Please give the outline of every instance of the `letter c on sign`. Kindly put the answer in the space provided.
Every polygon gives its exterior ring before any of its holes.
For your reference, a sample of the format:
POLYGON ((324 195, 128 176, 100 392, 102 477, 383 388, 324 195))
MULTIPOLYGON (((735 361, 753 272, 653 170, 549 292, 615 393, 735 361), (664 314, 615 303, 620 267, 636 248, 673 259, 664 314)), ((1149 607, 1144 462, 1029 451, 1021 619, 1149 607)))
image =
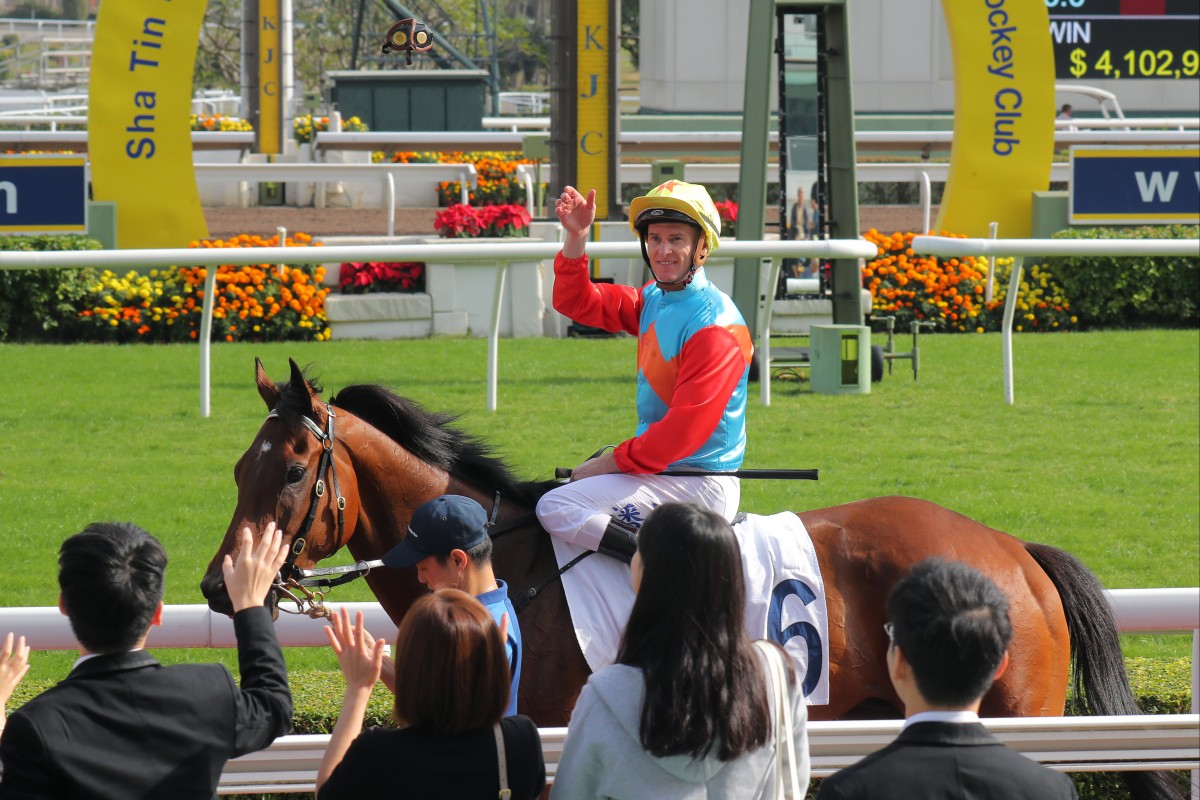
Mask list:
POLYGON ((596 136, 603 140, 603 133, 595 131, 590 131, 582 136, 580 140, 580 150, 587 155, 593 156, 602 153, 599 149, 593 150, 589 149, 588 142, 589 137, 596 136))
POLYGON ((1022 97, 1019 90, 1012 88, 1003 88, 995 95, 995 106, 1003 110, 1014 110, 1020 108, 1022 104, 1022 97), (1004 99, 1007 97, 1011 98, 1007 104, 1004 99))

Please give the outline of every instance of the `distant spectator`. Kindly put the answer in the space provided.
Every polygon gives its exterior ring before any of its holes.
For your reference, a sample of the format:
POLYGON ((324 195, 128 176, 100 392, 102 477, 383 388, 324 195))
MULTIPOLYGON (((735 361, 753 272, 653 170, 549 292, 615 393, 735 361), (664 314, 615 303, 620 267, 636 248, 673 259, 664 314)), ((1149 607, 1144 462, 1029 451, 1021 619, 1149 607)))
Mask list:
MULTIPOLYGON (((812 210, 810 204, 806 201, 803 186, 797 188, 795 201, 792 205, 788 215, 787 238, 791 240, 806 240, 811 238, 812 229, 811 218, 812 210)), ((782 269, 786 277, 797 278, 802 277, 808 268, 808 259, 784 258, 782 265, 782 269)))
POLYGON ((384 655, 384 640, 375 640, 365 631, 361 611, 353 626, 344 607, 327 630, 347 684, 341 712, 319 769, 316 783, 318 800, 377 798, 394 796, 494 800, 506 785, 514 800, 534 800, 545 789, 545 770, 539 733, 533 722, 525 716, 502 717, 511 686, 502 630, 479 601, 465 592, 445 588, 417 600, 404 617, 396 639, 394 715, 399 728, 361 728, 371 691, 380 676, 384 655))
POLYGON ((1057 116, 1057 119, 1062 120, 1069 120, 1073 118, 1072 116, 1073 108, 1071 104, 1063 104, 1057 116))
POLYGON ((806 705, 789 660, 776 644, 754 645, 743 628, 745 588, 738 542, 729 524, 718 514, 692 504, 666 503, 654 510, 643 525, 631 567, 636 597, 615 664, 591 675, 576 704, 553 786, 553 800, 712 798, 775 798, 777 753, 773 688, 781 688, 790 701, 800 800, 809 778, 806 705), (768 657, 786 662, 787 687, 775 687, 768 675, 768 657))
POLYGON ((890 641, 887 658, 891 681, 905 706, 907 721, 895 742, 821 782, 817 800, 863 800, 881 798, 920 798, 924 800, 958 800, 969 797, 984 800, 1071 800, 1077 796, 1071 777, 1051 770, 1006 747, 979 722, 978 711, 983 696, 1007 665, 1011 629, 1007 598, 989 579, 965 564, 933 559, 918 563, 894 588, 886 605, 891 621, 885 625, 890 641))
MULTIPOLYGON (((263 748, 291 728, 292 703, 283 656, 264 600, 288 551, 272 521, 257 538, 245 527, 236 563, 227 555, 222 569, 232 602, 242 688, 226 668, 216 664, 163 666, 143 649, 151 627, 161 624, 166 555, 159 541, 139 527, 126 523, 95 523, 63 542, 59 555, 60 608, 68 617, 82 653, 67 678, 14 712, 0 739, 0 759, 4 767, 0 798, 161 798, 207 800, 216 796, 218 781, 228 759, 263 748)), ((7 638, 1 674, 18 672, 23 641, 12 652, 7 638)), ((0 695, 12 681, 0 678, 0 695)))

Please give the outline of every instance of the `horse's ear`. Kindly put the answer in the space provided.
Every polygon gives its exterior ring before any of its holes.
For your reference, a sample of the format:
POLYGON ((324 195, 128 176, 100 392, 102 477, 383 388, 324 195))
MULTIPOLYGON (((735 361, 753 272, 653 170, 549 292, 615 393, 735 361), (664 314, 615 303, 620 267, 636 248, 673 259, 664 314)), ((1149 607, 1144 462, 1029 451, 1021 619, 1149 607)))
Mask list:
POLYGON ((280 392, 277 386, 268 376, 260 360, 256 356, 255 360, 256 370, 256 382, 260 396, 262 397, 269 410, 273 410, 279 401, 280 396, 280 392))
POLYGON ((307 392, 312 402, 312 407, 313 411, 312 415, 313 419, 319 421, 323 419, 320 415, 323 410, 324 406, 320 401, 318 397, 319 392, 305 377, 302 370, 293 359, 289 359, 291 371, 289 386, 298 387, 302 386, 307 392))

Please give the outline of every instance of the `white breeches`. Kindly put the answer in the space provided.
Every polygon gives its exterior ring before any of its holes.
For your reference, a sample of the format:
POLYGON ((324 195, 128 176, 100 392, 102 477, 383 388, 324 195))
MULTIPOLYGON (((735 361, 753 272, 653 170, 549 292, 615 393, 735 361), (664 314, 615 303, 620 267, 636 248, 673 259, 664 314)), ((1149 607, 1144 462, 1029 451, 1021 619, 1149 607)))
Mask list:
POLYGON ((543 496, 535 510, 543 527, 555 537, 591 550, 597 549, 611 517, 638 529, 649 513, 660 504, 668 502, 694 503, 721 515, 731 522, 740 502, 740 481, 736 477, 637 475, 616 473, 593 476, 555 488, 543 496))

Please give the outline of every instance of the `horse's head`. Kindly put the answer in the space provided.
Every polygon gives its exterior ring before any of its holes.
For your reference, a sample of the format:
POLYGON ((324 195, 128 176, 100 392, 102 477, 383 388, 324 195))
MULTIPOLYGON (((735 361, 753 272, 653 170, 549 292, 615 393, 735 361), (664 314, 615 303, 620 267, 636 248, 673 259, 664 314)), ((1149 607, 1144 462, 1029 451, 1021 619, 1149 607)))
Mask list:
MULTIPOLYGON (((336 442, 337 413, 319 398, 320 388, 309 382, 292 359, 290 380, 281 387, 272 382, 256 358, 256 383, 269 412, 253 442, 234 466, 234 477, 238 487, 237 506, 220 547, 211 561, 200 585, 211 610, 229 614, 233 612, 221 570, 225 554, 236 558, 243 526, 256 531, 273 519, 293 546, 280 575, 286 581, 294 570, 307 568, 332 554, 351 537, 358 514, 358 502, 353 467, 344 448, 336 442)), ((278 586, 267 602, 277 612, 282 589, 278 586)))

